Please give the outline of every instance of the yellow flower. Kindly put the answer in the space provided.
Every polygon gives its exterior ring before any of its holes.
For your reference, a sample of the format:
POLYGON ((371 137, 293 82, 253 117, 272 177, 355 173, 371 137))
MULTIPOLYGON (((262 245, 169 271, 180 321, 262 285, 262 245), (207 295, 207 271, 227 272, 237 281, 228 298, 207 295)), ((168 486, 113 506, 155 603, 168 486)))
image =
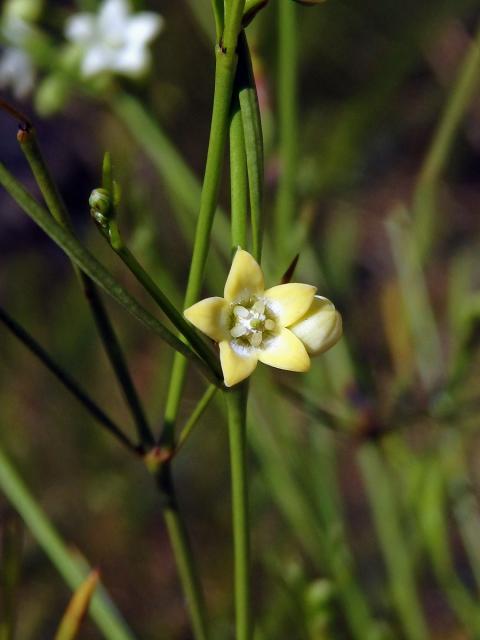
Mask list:
POLYGON ((263 273, 255 259, 246 251, 237 249, 224 289, 224 297, 210 297, 199 302, 185 310, 184 315, 192 324, 219 344, 221 365, 226 386, 230 387, 242 381, 252 373, 259 361, 278 368, 293 371, 307 371, 310 366, 310 355, 321 353, 337 342, 342 332, 341 317, 329 300, 315 295, 316 287, 306 284, 292 283, 275 286, 265 290, 263 273))

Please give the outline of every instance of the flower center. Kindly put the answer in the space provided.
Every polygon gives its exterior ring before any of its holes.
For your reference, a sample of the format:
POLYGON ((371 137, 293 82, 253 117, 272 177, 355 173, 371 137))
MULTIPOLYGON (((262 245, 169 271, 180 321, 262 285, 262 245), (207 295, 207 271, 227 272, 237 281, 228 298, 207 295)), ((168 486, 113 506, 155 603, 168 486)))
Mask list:
POLYGON ((236 304, 232 305, 230 334, 236 342, 245 346, 260 347, 265 338, 274 331, 276 327, 276 323, 264 301, 262 299, 252 298, 240 304, 236 304))

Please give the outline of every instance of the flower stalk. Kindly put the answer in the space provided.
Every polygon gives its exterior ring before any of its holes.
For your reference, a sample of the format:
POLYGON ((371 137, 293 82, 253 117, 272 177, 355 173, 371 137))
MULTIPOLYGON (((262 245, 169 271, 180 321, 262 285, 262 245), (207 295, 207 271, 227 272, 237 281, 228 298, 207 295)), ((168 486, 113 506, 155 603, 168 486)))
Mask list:
POLYGON ((11 196, 28 216, 93 280, 134 317, 164 340, 168 344, 198 366, 207 379, 213 383, 218 385, 218 380, 211 372, 209 368, 190 347, 180 340, 171 332, 156 318, 136 301, 78 240, 78 239, 56 222, 44 208, 40 206, 15 177, 0 162, 0 182, 11 196))
POLYGON ((248 380, 225 394, 228 414, 230 451, 232 496, 232 516, 234 547, 234 574, 236 625, 236 640, 250 640, 252 636, 250 561, 249 511, 248 494, 246 441, 246 415, 248 392, 248 380))
MULTIPOLYGON (((190 270, 184 304, 185 308, 194 303, 200 294, 210 242, 211 231, 218 198, 224 150, 228 134, 231 99, 237 64, 236 46, 242 18, 245 0, 232 0, 225 18, 225 28, 222 40, 216 45, 216 61, 214 98, 209 142, 206 165, 190 270)), ((159 442, 174 449, 175 433, 175 425, 186 373, 186 360, 176 354, 171 374, 164 419, 164 428, 159 442)))

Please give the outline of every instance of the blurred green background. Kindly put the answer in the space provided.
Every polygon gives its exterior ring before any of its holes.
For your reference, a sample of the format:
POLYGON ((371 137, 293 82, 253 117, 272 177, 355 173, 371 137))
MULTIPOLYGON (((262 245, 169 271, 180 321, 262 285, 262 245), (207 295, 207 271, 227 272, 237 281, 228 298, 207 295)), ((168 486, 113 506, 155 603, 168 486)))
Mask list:
MULTIPOLYGON (((345 338, 304 377, 260 369, 253 376, 249 432, 255 608, 259 639, 295 640, 408 638, 459 639, 480 637, 480 550, 478 406, 479 402, 480 235, 478 174, 480 170, 480 62, 473 60, 468 95, 435 180, 418 180, 447 105, 459 95, 458 78, 475 42, 480 9, 473 0, 330 0, 320 7, 295 7, 296 148, 293 193, 296 215, 289 246, 274 252, 271 237, 281 170, 280 78, 287 73, 279 53, 278 5, 287 0, 271 0, 247 30, 259 91, 266 148, 266 280, 275 285, 299 250, 298 280, 317 284, 320 293, 332 299, 343 316, 345 338)), ((134 5, 163 15, 165 29, 154 43, 151 73, 141 82, 118 78, 102 87, 69 86, 67 99, 46 115, 37 94, 18 102, 6 89, 2 95, 33 119, 43 151, 84 243, 150 308, 150 303, 89 221, 88 196, 100 183, 103 151, 110 150, 122 192, 120 223, 133 251, 180 307, 190 262, 192 221, 184 197, 196 195, 167 177, 142 137, 144 122, 120 108, 125 94, 153 116, 200 181, 206 156, 213 86, 213 22, 208 1, 161 1, 134 5)), ((155 488, 146 470, 98 428, 87 413, 4 328, 0 327, 0 442, 66 542, 100 568, 104 584, 139 638, 185 640, 192 637, 155 488)), ((133 429, 69 262, 1 190, 0 195, 0 302, 123 425, 133 429)), ((232 638, 230 493, 226 424, 221 400, 212 404, 175 462, 174 472, 212 616, 213 638, 232 638)), ((17 638, 52 638, 70 592, 27 530, 23 550, 17 638)), ((152 425, 160 430, 172 352, 111 302, 107 302, 152 425)), ((37 196, 38 192, 15 139, 16 124, 5 114, 0 117, 1 160, 37 196)), ((64 19, 77 9, 95 9, 96 3, 47 2, 36 24, 61 51, 64 19)), ((209 263, 205 292, 219 295, 229 266, 228 245, 209 263)), ((193 370, 182 401, 181 422, 189 416, 205 386, 193 370)), ((37 87, 52 73, 52 61, 39 58, 37 87)), ((0 527, 10 520, 12 508, 0 494, 0 527)), ((81 638, 102 637, 89 621, 81 638)), ((220 197, 224 211, 229 211, 227 178, 220 197)), ((161 149, 166 170, 173 159, 161 149)))

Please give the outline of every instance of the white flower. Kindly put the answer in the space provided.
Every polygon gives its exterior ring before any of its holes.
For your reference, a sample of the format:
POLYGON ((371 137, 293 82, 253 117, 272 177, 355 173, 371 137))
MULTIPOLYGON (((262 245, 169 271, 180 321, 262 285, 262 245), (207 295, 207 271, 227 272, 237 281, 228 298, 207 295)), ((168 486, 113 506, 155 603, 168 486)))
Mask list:
POLYGON ((259 362, 282 369, 301 372, 310 369, 310 355, 316 355, 335 345, 342 333, 341 317, 329 300, 315 295, 316 287, 306 284, 292 283, 275 286, 265 290, 263 274, 259 265, 247 251, 237 249, 224 289, 224 297, 213 297, 200 301, 184 311, 185 318, 219 344, 221 365, 226 386, 230 387, 242 381, 251 374, 259 362))
POLYGON ((127 0, 104 0, 100 7, 98 14, 82 13, 73 16, 66 22, 66 37, 81 47, 83 54, 81 69, 82 73, 85 77, 91 77, 103 71, 111 71, 131 76, 136 76, 142 73, 148 66, 150 58, 147 46, 159 32, 163 25, 163 19, 157 14, 150 12, 141 12, 134 15, 130 15, 130 7, 127 0))
POLYGON ((0 55, 0 88, 5 89, 9 87, 16 99, 23 99, 32 91, 35 79, 35 71, 30 56, 19 48, 12 47, 4 48, 0 55))

